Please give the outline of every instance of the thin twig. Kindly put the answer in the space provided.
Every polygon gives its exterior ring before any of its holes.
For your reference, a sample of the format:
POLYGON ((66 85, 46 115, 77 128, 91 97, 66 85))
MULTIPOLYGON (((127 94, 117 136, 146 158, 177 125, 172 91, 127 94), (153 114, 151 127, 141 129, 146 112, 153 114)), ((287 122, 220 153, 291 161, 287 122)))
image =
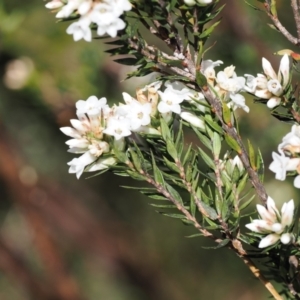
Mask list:
POLYGON ((187 220, 194 224, 194 227, 204 236, 209 238, 213 240, 217 243, 223 242, 221 241, 223 240, 215 236, 210 232, 204 228, 200 225, 195 217, 191 215, 187 209, 175 199, 172 196, 162 185, 154 181, 152 177, 147 173, 145 172, 144 174, 146 178, 148 183, 149 183, 155 187, 157 191, 163 195, 174 204, 179 211, 185 216, 187 220))
POLYGON ((241 257, 244 262, 248 267, 255 277, 259 279, 265 287, 272 295, 276 300, 283 300, 283 299, 279 294, 271 283, 262 275, 260 271, 249 258, 245 257, 246 256, 241 256, 241 257))
POLYGON ((291 0, 291 6, 293 11, 295 23, 296 23, 297 33, 298 39, 300 39, 300 19, 299 8, 297 0, 291 0))
POLYGON ((238 144, 240 148, 240 152, 238 154, 249 176, 251 182, 257 193, 259 197, 261 202, 265 205, 268 197, 264 186, 260 180, 256 171, 251 167, 249 157, 241 138, 234 127, 232 127, 226 124, 223 119, 223 113, 221 103, 219 99, 215 97, 213 93, 206 87, 202 88, 202 92, 207 100, 214 109, 215 113, 222 125, 222 127, 228 135, 234 139, 238 144))
MULTIPOLYGON (((282 24, 278 18, 277 14, 272 13, 270 4, 269 4, 267 0, 265 3, 265 7, 268 15, 277 29, 281 32, 286 39, 292 43, 292 44, 297 45, 299 44, 299 40, 290 33, 282 24)), ((277 2, 273 0, 272 3, 273 1, 272 6, 274 10, 277 2)))

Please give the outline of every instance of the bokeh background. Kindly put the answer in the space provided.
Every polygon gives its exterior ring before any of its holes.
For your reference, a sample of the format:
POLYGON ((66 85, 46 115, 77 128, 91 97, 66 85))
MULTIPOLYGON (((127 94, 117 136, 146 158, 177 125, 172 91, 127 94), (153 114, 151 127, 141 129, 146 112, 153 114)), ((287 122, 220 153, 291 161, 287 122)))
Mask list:
MULTIPOLYGON (((87 99, 90 95, 105 96, 111 104, 122 100, 121 91, 134 93, 135 88, 143 86, 150 79, 123 80, 128 69, 115 63, 104 52, 106 47, 100 39, 89 43, 81 41, 76 43, 65 32, 67 23, 56 23, 54 15, 44 8, 45 2, 41 0, 0 0, 0 300, 157 300, 237 300, 268 299, 269 295, 238 258, 227 249, 207 250, 203 248, 212 244, 202 238, 190 239, 184 238, 194 232, 192 228, 183 225, 178 221, 161 216, 149 204, 149 200, 137 192, 121 189, 120 185, 137 184, 129 180, 113 176, 109 173, 89 179, 84 176, 78 181, 74 175, 69 175, 67 163, 74 155, 67 153, 66 137, 59 131, 59 127, 68 126, 70 119, 75 117, 74 103, 80 99, 87 99)), ((261 72, 261 56, 267 57, 277 69, 280 58, 271 54, 286 47, 297 51, 279 34, 266 25, 269 21, 265 13, 253 10, 242 1, 227 0, 220 24, 210 42, 218 42, 205 58, 224 60, 224 65, 235 64, 238 75, 261 72)), ((271 161, 271 152, 275 151, 283 135, 289 131, 289 126, 281 123, 270 116, 266 107, 254 103, 249 98, 250 114, 240 113, 242 136, 253 141, 254 146, 261 148, 267 168, 271 161)), ((294 189, 291 180, 277 183, 266 167, 266 187, 269 194, 279 202, 287 201, 293 197, 298 205, 299 192, 294 189)), ((289 1, 277 0, 283 24, 294 31, 289 1)))

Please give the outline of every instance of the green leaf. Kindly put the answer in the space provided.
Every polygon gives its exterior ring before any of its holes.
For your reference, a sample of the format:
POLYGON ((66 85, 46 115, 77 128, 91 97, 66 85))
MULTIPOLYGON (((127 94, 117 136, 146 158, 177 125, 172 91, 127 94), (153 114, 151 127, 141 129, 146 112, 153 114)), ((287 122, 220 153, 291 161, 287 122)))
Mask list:
POLYGON ((191 235, 185 237, 187 238, 193 238, 203 236, 203 234, 201 233, 196 233, 198 234, 195 234, 191 235))
POLYGON ((239 182, 237 188, 237 193, 240 194, 245 187, 246 184, 248 179, 248 174, 247 172, 239 182))
POLYGON ((162 185, 164 188, 165 184, 164 179, 162 172, 159 169, 156 164, 155 159, 152 152, 151 151, 152 161, 152 165, 154 177, 155 182, 158 184, 162 185))
POLYGON ((125 65, 132 66, 137 64, 138 59, 134 58, 120 58, 118 59, 114 59, 115 62, 120 64, 125 65))
POLYGON ((218 215, 214 208, 211 207, 202 201, 199 201, 200 204, 203 208, 207 214, 210 219, 214 220, 218 218, 218 215))
POLYGON ((210 150, 212 151, 212 147, 211 142, 206 136, 199 132, 199 130, 198 130, 194 127, 192 127, 194 131, 199 139, 203 144, 205 146, 210 150))
POLYGON ((125 152, 124 151, 120 151, 118 148, 114 146, 113 149, 113 151, 117 159, 121 162, 125 164, 126 164, 130 161, 129 160, 125 152))
POLYGON ((142 181, 146 181, 146 180, 145 176, 144 176, 139 173, 135 171, 129 170, 127 170, 127 172, 133 179, 142 181))
POLYGON ((249 158, 251 167, 255 170, 256 170, 256 166, 255 153, 252 145, 248 139, 249 158))
POLYGON ((207 79, 201 72, 197 71, 196 74, 196 82, 197 84, 200 88, 207 87, 207 79))
POLYGON ((213 161, 202 149, 198 147, 198 148, 200 155, 206 164, 213 170, 215 169, 215 165, 213 161))
POLYGON ((224 121, 227 125, 231 124, 231 110, 228 106, 226 102, 222 102, 223 115, 223 119, 224 121))
POLYGON ((240 177, 240 173, 239 168, 235 165, 233 170, 231 178, 232 178, 232 182, 234 183, 238 181, 240 177))
POLYGON ((193 196, 191 194, 190 196, 190 210, 193 217, 195 217, 196 213, 196 204, 193 196))
POLYGON ((255 197, 255 195, 252 196, 252 197, 240 205, 239 210, 241 211, 249 206, 252 202, 255 197))
POLYGON ((166 140, 171 139, 171 133, 169 128, 166 122, 162 117, 160 120, 160 124, 162 136, 165 141, 168 141, 166 140))
POLYGON ((190 144, 188 148, 182 161, 182 165, 185 165, 186 163, 191 161, 191 157, 192 153, 191 155, 192 148, 192 144, 190 144))
POLYGON ((241 154, 241 149, 236 140, 227 134, 225 134, 225 140, 228 145, 239 154, 241 154))
POLYGON ((138 156, 132 148, 130 148, 129 152, 131 156, 133 163, 137 171, 141 171, 142 170, 141 163, 141 162, 138 156))
POLYGON ((150 203, 149 205, 157 208, 168 209, 176 209, 176 206, 171 204, 165 204, 167 205, 159 204, 154 204, 150 203))
POLYGON ((175 145, 178 155, 178 157, 180 157, 182 153, 184 146, 184 139, 182 126, 182 122, 180 120, 180 123, 178 131, 176 138, 175 145))
POLYGON ((173 171, 177 173, 180 173, 180 170, 178 166, 174 163, 170 161, 165 157, 163 157, 165 163, 168 168, 173 171))
POLYGON ((213 151, 214 157, 217 157, 218 158, 220 154, 221 148, 221 140, 219 135, 215 132, 214 131, 213 142, 213 151))
POLYGON ((170 194, 174 200, 182 205, 183 205, 183 202, 181 197, 177 191, 170 185, 166 183, 165 186, 166 184, 166 188, 167 190, 170 194))
POLYGON ((262 183, 264 179, 264 163, 261 151, 258 148, 257 163, 257 173, 259 178, 262 183))
POLYGON ((217 245, 215 249, 218 249, 226 246, 230 241, 230 239, 225 239, 223 240, 217 245))
POLYGON ((223 135, 223 130, 221 126, 216 122, 218 121, 213 120, 210 115, 205 115, 204 119, 207 124, 213 129, 222 135, 223 135))
POLYGON ((157 193, 158 192, 145 192, 141 191, 141 193, 152 199, 156 200, 160 200, 161 202, 161 200, 166 201, 169 203, 169 201, 166 197, 162 195, 157 193))
POLYGON ((168 217, 180 219, 186 219, 184 215, 178 214, 173 214, 169 213, 159 212, 161 214, 168 217))
POLYGON ((209 37, 210 35, 216 27, 221 22, 219 21, 213 24, 213 25, 206 29, 200 34, 199 38, 202 39, 209 37))
POLYGON ((176 161, 178 158, 178 154, 175 146, 173 142, 170 138, 168 138, 166 139, 167 151, 172 158, 176 161))

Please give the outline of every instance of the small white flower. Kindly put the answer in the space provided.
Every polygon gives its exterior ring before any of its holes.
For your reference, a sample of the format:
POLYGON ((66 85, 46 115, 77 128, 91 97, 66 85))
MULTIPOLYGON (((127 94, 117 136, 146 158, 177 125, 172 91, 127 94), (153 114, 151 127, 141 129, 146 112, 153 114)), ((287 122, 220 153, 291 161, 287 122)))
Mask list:
POLYGON ((290 243, 293 239, 293 234, 284 231, 289 230, 289 227, 293 224, 294 210, 294 202, 295 201, 291 200, 283 205, 280 214, 277 209, 273 199, 270 197, 268 197, 267 202, 267 208, 261 205, 257 205, 257 209, 261 219, 251 220, 253 221, 245 226, 253 232, 261 233, 262 235, 266 235, 260 242, 258 248, 264 248, 270 246, 274 244, 280 240, 284 244, 290 243))
POLYGON ((107 128, 102 132, 108 135, 114 136, 115 139, 118 140, 124 137, 131 135, 130 127, 130 123, 128 119, 123 118, 123 119, 115 117, 112 117, 108 119, 107 128))
POLYGON ((230 94, 230 99, 232 100, 229 104, 229 106, 233 105, 233 109, 240 108, 242 108, 245 112, 249 113, 249 108, 245 103, 245 97, 243 95, 239 94, 230 94))
POLYGON ((166 113, 173 112, 179 114, 180 114, 181 110, 180 103, 186 99, 190 99, 190 97, 192 94, 190 89, 189 89, 183 84, 179 82, 172 82, 172 83, 168 81, 168 82, 165 83, 166 88, 164 92, 158 91, 158 93, 161 97, 161 101, 159 103, 157 108, 160 113, 166 113))
POLYGON ((104 97, 103 97, 99 99, 95 96, 91 96, 86 100, 80 100, 76 102, 77 114, 81 115, 81 114, 96 115, 100 114, 101 110, 106 109, 107 107, 107 99, 104 97))
POLYGON ((291 153, 292 154, 296 153, 300 153, 300 126, 298 125, 293 125, 291 130, 288 134, 283 137, 282 141, 283 142, 279 144, 278 149, 279 152, 282 153, 285 151, 287 151, 291 153))
POLYGON ((90 27, 90 20, 87 18, 82 18, 78 21, 73 23, 66 29, 67 34, 72 34, 74 39, 74 41, 79 41, 77 40, 83 39, 86 41, 90 42, 92 39, 92 33, 90 27))
POLYGON ((290 63, 289 58, 286 53, 281 60, 279 70, 277 75, 270 63, 266 58, 262 58, 262 66, 265 74, 258 74, 256 78, 251 75, 245 75, 247 78, 245 88, 246 91, 255 95, 256 97, 264 99, 268 99, 267 106, 272 109, 280 104, 282 99, 283 94, 290 80, 290 63))
POLYGON ((276 174, 275 177, 278 180, 284 181, 286 177, 286 172, 289 171, 295 171, 300 163, 300 158, 291 158, 287 157, 283 154, 280 155, 273 151, 272 156, 274 161, 270 164, 269 169, 276 174))
POLYGON ((86 166, 94 162, 97 158, 89 152, 85 152, 84 154, 77 158, 75 158, 67 164, 70 166, 69 171, 69 173, 75 173, 77 178, 79 179, 79 178, 82 174, 86 166))
POLYGON ((224 63, 220 60, 214 62, 211 60, 204 60, 201 62, 201 66, 200 70, 202 74, 206 77, 209 83, 213 85, 214 84, 215 76, 215 72, 214 68, 224 63))
POLYGON ((70 16, 79 6, 81 2, 81 0, 69 0, 66 5, 63 6, 60 11, 56 14, 56 18, 66 18, 70 16))

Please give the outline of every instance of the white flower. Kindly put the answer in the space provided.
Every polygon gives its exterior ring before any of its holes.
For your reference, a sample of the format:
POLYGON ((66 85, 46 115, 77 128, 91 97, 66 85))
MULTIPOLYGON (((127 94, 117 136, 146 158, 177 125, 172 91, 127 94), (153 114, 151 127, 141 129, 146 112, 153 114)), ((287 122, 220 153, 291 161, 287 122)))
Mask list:
POLYGON ((71 24, 67 29, 67 34, 72 34, 75 41, 82 39, 88 41, 92 41, 92 34, 90 26, 93 23, 97 25, 97 34, 101 36, 107 34, 113 37, 117 37, 117 31, 125 28, 126 24, 120 17, 125 11, 131 10, 132 6, 128 0, 104 0, 100 2, 99 1, 85 0, 69 0, 64 6, 62 1, 58 0, 53 0, 46 5, 47 8, 61 8, 55 17, 60 18, 67 18, 74 14, 78 16, 81 16, 79 20, 71 24))
MULTIPOLYGON (((123 13, 122 5, 120 8, 117 3, 113 3, 114 1, 111 1, 106 3, 98 3, 94 6, 93 10, 90 15, 92 21, 98 25, 97 34, 101 36, 106 34, 106 33, 112 37, 116 37, 118 30, 124 29, 126 25, 124 21, 118 17, 123 13)), ((121 2, 127 3, 123 1, 115 1, 116 2, 120 2, 119 4, 123 4, 121 2)), ((131 4, 130 7, 131 9, 131 4)))
POLYGON ((125 22, 121 19, 120 18, 116 18, 114 21, 107 25, 105 24, 98 24, 97 34, 100 36, 105 35, 106 33, 111 37, 113 38, 117 36, 117 31, 120 30, 124 29, 126 26, 125 22))
POLYGON ((245 226, 253 232, 260 233, 266 236, 260 240, 258 248, 264 248, 270 246, 274 244, 280 240, 284 245, 289 243, 293 240, 293 236, 290 232, 286 232, 293 223, 294 209, 294 202, 295 201, 291 200, 283 205, 280 214, 276 206, 274 200, 270 197, 268 197, 267 202, 267 208, 261 205, 257 204, 257 210, 261 218, 259 219, 251 220, 253 221, 245 226))
POLYGON ((108 119, 107 128, 102 132, 108 135, 114 136, 115 139, 118 140, 124 137, 131 135, 130 127, 130 123, 128 119, 124 118, 123 118, 112 117, 108 119))
POLYGON ((209 83, 213 85, 214 84, 215 76, 215 72, 214 68, 224 63, 220 60, 214 62, 211 60, 204 60, 201 62, 201 66, 200 70, 202 74, 206 77, 209 83))
POLYGON ((253 94, 257 97, 264 99, 268 99, 267 106, 271 109, 281 104, 281 98, 290 80, 290 63, 289 58, 286 53, 281 60, 279 70, 277 75, 270 63, 266 58, 262 58, 262 66, 265 74, 258 74, 256 78, 251 75, 245 75, 247 78, 245 90, 253 94))
POLYGON ((229 104, 229 106, 233 105, 233 109, 240 108, 242 108, 245 112, 249 113, 249 108, 245 103, 245 97, 243 95, 239 94, 230 94, 230 99, 232 100, 229 104))
POLYGON ((286 177, 286 172, 288 171, 292 171, 296 170, 300 163, 300 158, 291 158, 287 157, 283 154, 279 155, 275 152, 272 152, 273 162, 270 164, 269 169, 276 174, 275 177, 278 180, 284 181, 286 177))
POLYGON ((117 163, 117 160, 113 157, 109 156, 111 157, 106 157, 100 158, 94 163, 90 166, 85 169, 86 172, 92 172, 101 170, 109 168, 109 166, 111 166, 117 163))
POLYGON ((66 29, 67 34, 72 34, 74 39, 74 41, 79 41, 77 40, 83 39, 86 41, 90 42, 92 39, 92 33, 90 27, 90 23, 91 23, 89 18, 82 18, 78 21, 73 23, 66 29))
POLYGON ((94 162, 97 158, 89 152, 85 152, 84 154, 77 158, 75 158, 67 164, 70 166, 69 171, 70 174, 75 173, 77 178, 79 179, 79 178, 82 174, 86 166, 94 162))
POLYGON ((237 93, 243 89, 246 81, 244 77, 237 77, 235 73, 232 69, 233 68, 228 67, 223 71, 218 72, 217 76, 216 81, 221 89, 228 92, 233 93, 237 93))
POLYGON ((188 99, 189 99, 191 94, 191 90, 186 87, 182 83, 178 82, 166 82, 165 85, 167 87, 164 92, 158 91, 159 96, 160 94, 161 100, 157 107, 159 112, 164 113, 174 112, 175 113, 180 114, 181 110, 180 104, 183 100, 188 99))
POLYGON ((291 131, 287 135, 283 137, 282 141, 283 142, 279 144, 278 149, 279 152, 282 153, 285 151, 289 151, 292 154, 296 153, 300 153, 300 126, 298 125, 293 125, 291 131))
POLYGON ((82 0, 69 0, 66 5, 63 6, 60 11, 56 14, 56 18, 66 18, 70 16, 79 6, 82 0))
POLYGON ((95 96, 90 96, 86 101, 82 100, 80 100, 76 102, 77 114, 81 115, 82 114, 95 115, 100 114, 101 110, 105 110, 108 107, 106 103, 107 103, 107 99, 104 97, 103 97, 99 99, 95 96))

